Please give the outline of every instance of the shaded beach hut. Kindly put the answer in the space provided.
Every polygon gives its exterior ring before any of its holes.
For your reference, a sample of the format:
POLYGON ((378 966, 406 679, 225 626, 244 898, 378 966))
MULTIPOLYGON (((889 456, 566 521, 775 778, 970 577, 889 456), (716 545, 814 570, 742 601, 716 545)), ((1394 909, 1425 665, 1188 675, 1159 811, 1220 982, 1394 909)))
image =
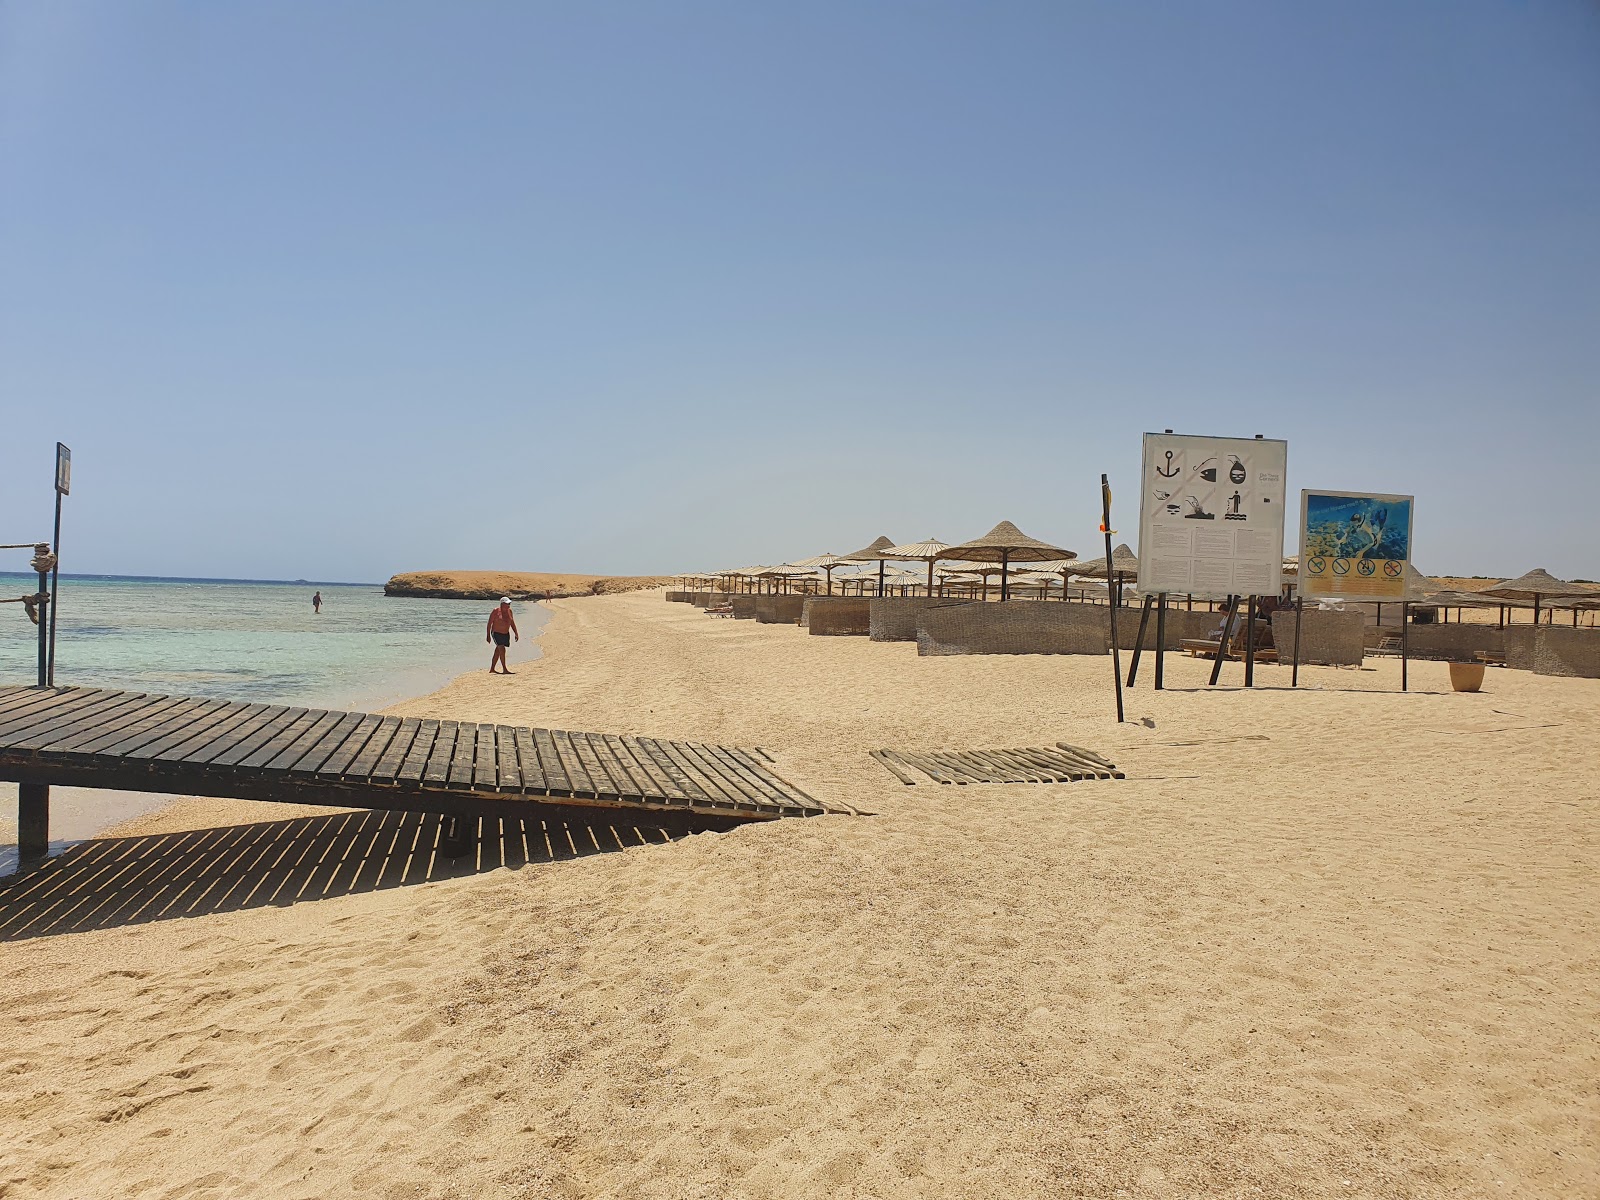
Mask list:
POLYGON ((884 552, 887 557, 904 561, 924 561, 927 565, 927 590, 930 597, 934 594, 934 563, 949 545, 931 537, 921 542, 892 547, 884 552))
POLYGON ((1009 599, 1008 575, 1010 564, 1075 559, 1077 552, 1048 544, 1025 534, 1010 521, 1002 521, 984 536, 956 546, 948 547, 939 557, 978 563, 998 563, 1000 567, 1001 601, 1009 599))
POLYGON ((881 597, 882 591, 885 559, 895 543, 885 535, 879 537, 866 547, 853 553, 842 556, 846 560, 854 562, 869 562, 876 561, 878 565, 879 591, 881 597))
POLYGON ((1533 609, 1533 623, 1538 625, 1542 599, 1548 598, 1593 597, 1593 593, 1586 587, 1556 578, 1543 569, 1536 569, 1517 578, 1504 581, 1490 588, 1484 589, 1478 594, 1498 599, 1527 602, 1531 601, 1533 609))

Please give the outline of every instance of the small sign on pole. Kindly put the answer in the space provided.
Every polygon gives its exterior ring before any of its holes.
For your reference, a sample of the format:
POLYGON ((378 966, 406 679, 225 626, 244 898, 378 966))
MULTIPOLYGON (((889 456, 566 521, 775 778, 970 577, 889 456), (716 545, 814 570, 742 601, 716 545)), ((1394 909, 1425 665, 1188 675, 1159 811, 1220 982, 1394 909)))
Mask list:
POLYGON ((55 655, 57 620, 59 605, 60 537, 61 530, 62 498, 70 493, 71 471, 71 452, 69 447, 58 441, 56 445, 56 463, 55 486, 56 495, 54 529, 52 550, 54 555, 50 584, 48 647, 46 670, 46 682, 53 687, 55 679, 55 655))

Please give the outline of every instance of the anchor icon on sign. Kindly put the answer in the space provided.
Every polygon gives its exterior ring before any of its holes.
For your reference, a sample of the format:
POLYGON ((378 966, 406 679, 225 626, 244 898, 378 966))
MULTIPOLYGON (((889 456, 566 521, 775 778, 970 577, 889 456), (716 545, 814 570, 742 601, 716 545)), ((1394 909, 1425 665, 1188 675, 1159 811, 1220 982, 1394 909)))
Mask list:
POLYGON ((1179 473, 1178 469, 1172 467, 1171 463, 1174 456, 1174 452, 1169 450, 1165 452, 1166 466, 1166 470, 1159 466, 1156 469, 1156 473, 1160 476, 1166 478, 1171 478, 1175 476, 1179 473))

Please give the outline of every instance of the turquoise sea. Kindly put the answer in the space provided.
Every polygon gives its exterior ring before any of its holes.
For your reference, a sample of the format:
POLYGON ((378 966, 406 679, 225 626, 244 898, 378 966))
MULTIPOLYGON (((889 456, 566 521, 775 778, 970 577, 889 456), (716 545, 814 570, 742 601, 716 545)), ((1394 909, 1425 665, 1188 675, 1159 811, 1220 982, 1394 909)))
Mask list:
MULTIPOLYGON (((483 633, 491 602, 385 597, 377 584, 329 584, 88 576, 61 577, 55 683, 324 707, 373 709, 434 690, 462 672, 487 668, 490 650, 483 633), (320 589, 324 603, 320 615, 313 612, 310 597, 320 589)), ((52 841, 69 841, 166 802, 161 798, 57 788, 52 815, 52 841)), ((37 633, 20 604, 0 604, 0 686, 36 682, 37 633)), ((551 613, 534 603, 516 605, 521 640, 511 648, 511 665, 539 656, 537 635, 551 613)), ((7 830, 0 838, 0 872, 14 835, 15 786, 0 783, 0 816, 7 830)), ((0 571, 0 599, 34 592, 37 576, 0 571)))

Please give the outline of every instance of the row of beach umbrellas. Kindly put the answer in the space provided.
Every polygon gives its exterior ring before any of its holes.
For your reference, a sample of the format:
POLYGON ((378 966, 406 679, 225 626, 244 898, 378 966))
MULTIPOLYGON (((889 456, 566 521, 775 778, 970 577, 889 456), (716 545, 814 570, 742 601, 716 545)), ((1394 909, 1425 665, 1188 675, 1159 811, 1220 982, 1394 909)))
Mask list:
POLYGON ((1078 560, 1076 552, 1026 535, 1011 521, 1002 521, 981 537, 953 545, 931 537, 915 543, 897 544, 885 535, 849 554, 823 553, 776 566, 752 566, 702 574, 684 573, 683 579, 731 577, 780 579, 823 576, 831 593, 836 568, 876 563, 879 594, 889 587, 909 584, 911 573, 898 568, 892 575, 888 563, 916 561, 925 563, 927 591, 932 594, 937 564, 944 561, 949 566, 938 573, 947 578, 958 576, 1000 576, 1000 599, 1009 599, 1013 567, 1025 565, 1023 573, 1038 576, 1061 575, 1063 588, 1071 576, 1128 581, 1137 578, 1138 559, 1125 544, 1114 549, 1109 577, 1104 559, 1078 560))
MULTIPOLYGON (((1009 599, 1013 565, 1022 566, 1027 585, 1037 587, 1059 574, 1064 594, 1071 577, 1106 580, 1110 584, 1136 584, 1139 564, 1136 554, 1125 544, 1114 548, 1109 573, 1104 558, 1079 559, 1074 551, 1030 537, 1009 521, 1002 521, 982 537, 951 545, 932 537, 902 545, 883 535, 856 551, 843 555, 826 552, 775 566, 752 566, 708 573, 684 573, 682 580, 730 577, 777 579, 824 578, 831 594, 836 569, 877 563, 877 590, 919 582, 913 573, 887 564, 917 561, 925 564, 928 594, 934 591, 936 570, 946 581, 970 577, 1000 576, 1000 599, 1009 599)), ((1593 586, 1558 579, 1542 568, 1476 592, 1438 591, 1427 578, 1408 563, 1405 601, 1444 607, 1532 606, 1536 623, 1542 608, 1600 609, 1600 591, 1593 586)), ((1286 580, 1298 573, 1297 559, 1288 558, 1283 566, 1286 580)))

